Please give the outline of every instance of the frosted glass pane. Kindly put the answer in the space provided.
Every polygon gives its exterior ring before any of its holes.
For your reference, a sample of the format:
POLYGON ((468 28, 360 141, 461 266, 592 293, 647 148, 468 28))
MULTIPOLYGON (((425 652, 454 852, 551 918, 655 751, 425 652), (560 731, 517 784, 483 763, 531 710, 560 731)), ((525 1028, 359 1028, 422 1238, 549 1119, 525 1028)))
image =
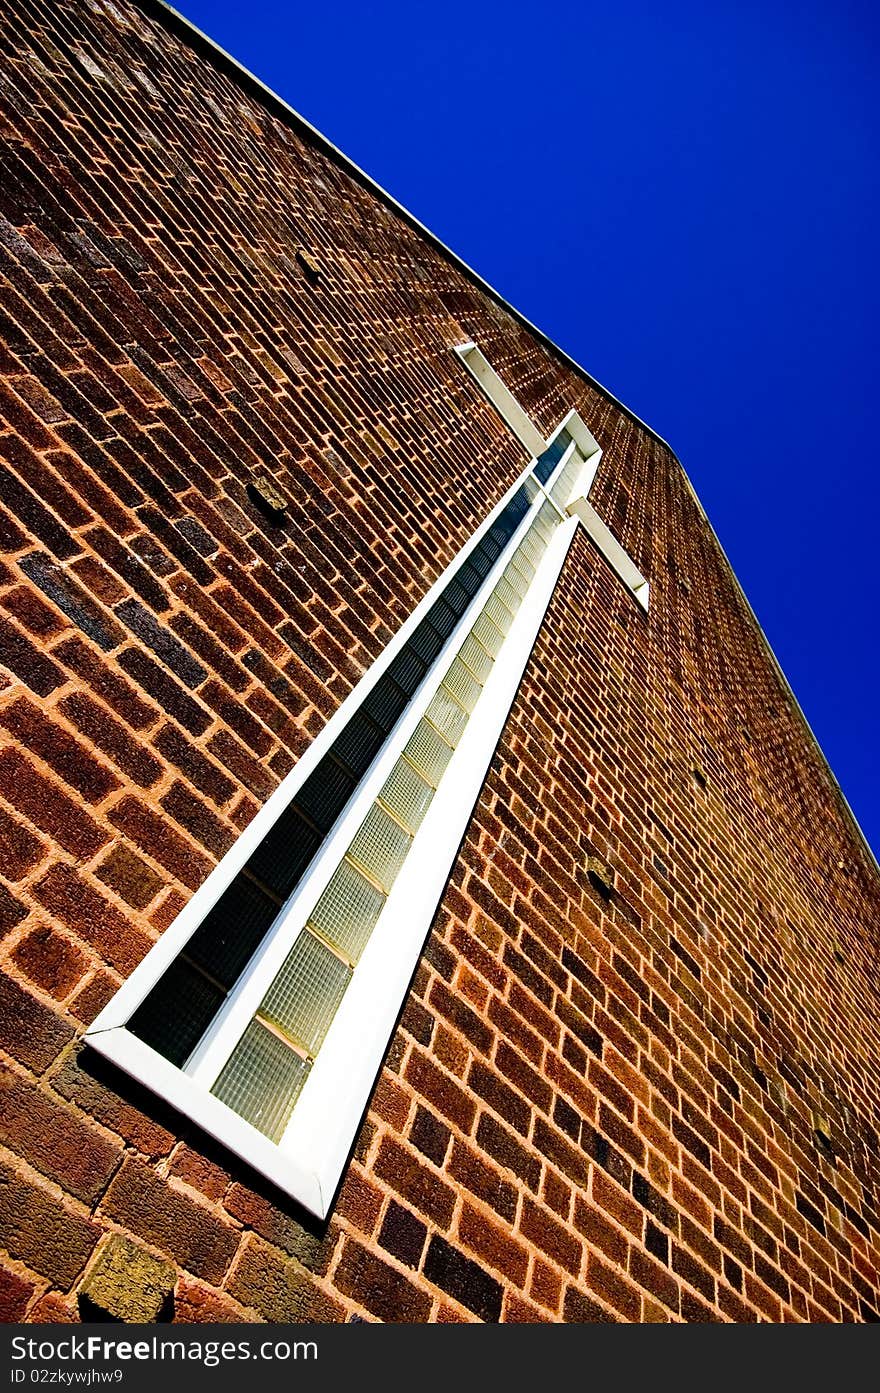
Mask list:
POLYGON ((482 644, 480 644, 474 636, 472 630, 465 640, 459 652, 458 657, 474 675, 480 684, 484 684, 493 666, 493 659, 482 644))
POLYGON ((443 679, 442 686, 453 694, 457 701, 469 712, 473 710, 483 688, 457 656, 453 661, 443 679))
POLYGON ((471 633, 487 651, 493 659, 499 654, 504 641, 504 632, 489 617, 484 610, 472 626, 471 633))
POLYGON ((483 611, 501 631, 505 636, 510 627, 513 617, 511 612, 498 598, 495 592, 489 596, 483 611))
POLYGON ((347 853, 349 859, 379 884, 388 893, 407 853, 412 839, 410 835, 380 807, 375 804, 370 808, 347 853))
POLYGON ((310 1062, 301 1058, 281 1040, 257 1021, 252 1021, 226 1064, 211 1092, 239 1115, 275 1142, 280 1140, 310 1069, 310 1062))
POLYGON ((441 686, 426 710, 425 716, 440 732, 450 745, 456 745, 467 723, 468 715, 449 693, 441 686))
POLYGON ((406 759, 401 758, 397 762, 379 794, 379 799, 388 810, 413 833, 417 830, 432 799, 434 788, 420 776, 406 759))
POLYGON ((496 598, 513 613, 516 612, 521 602, 521 597, 509 584, 503 576, 499 580, 493 593, 496 598))
POLYGON ((525 537, 518 550, 531 564, 536 566, 540 560, 544 550, 544 544, 530 531, 525 537))
POLYGON ((338 867, 309 917, 309 924, 355 963, 359 957, 385 902, 385 895, 361 875, 346 859, 338 867))
POLYGON ((515 576, 528 588, 535 576, 535 568, 520 548, 517 550, 505 574, 509 581, 516 587, 515 576))
POLYGON ((326 1034, 351 977, 351 969, 307 930, 302 930, 281 969, 264 997, 258 1014, 281 1027, 285 1033, 314 1056, 326 1034))
POLYGON ((404 754, 426 780, 436 788, 448 764, 453 752, 451 747, 434 728, 425 721, 421 721, 404 749, 404 754))

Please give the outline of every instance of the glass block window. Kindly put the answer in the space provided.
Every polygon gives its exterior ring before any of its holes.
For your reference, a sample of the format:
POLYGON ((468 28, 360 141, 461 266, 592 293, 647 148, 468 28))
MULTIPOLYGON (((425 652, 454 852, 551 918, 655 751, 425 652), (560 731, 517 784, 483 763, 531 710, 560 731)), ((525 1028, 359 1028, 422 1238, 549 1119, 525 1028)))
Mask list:
MULTIPOLYGON (((373 944, 387 941, 390 903, 414 845, 432 846, 419 836, 451 774, 450 767, 469 730, 486 720, 484 693, 516 628, 516 618, 539 575, 549 544, 565 515, 553 495, 572 441, 563 431, 534 462, 457 564, 450 567, 378 675, 364 680, 362 697, 351 694, 344 723, 337 720, 305 777, 288 776, 290 792, 260 835, 243 834, 249 848, 193 928, 173 939, 175 954, 158 973, 145 974, 151 954, 121 991, 147 977, 122 1025, 97 1020, 89 1038, 151 1086, 156 1072, 174 1101, 189 1100, 192 1114, 246 1158, 284 1186, 287 1172, 271 1158, 286 1153, 306 1108, 305 1134, 312 1136, 319 1075, 335 1041, 348 1039, 334 1030, 364 971, 384 974, 373 944), (119 1035, 137 1044, 114 1049, 106 1043, 119 1035)), ((464 825, 445 837, 444 855, 453 857, 464 825)), ((357 1070, 357 1043, 352 1054, 332 1068, 357 1070)))

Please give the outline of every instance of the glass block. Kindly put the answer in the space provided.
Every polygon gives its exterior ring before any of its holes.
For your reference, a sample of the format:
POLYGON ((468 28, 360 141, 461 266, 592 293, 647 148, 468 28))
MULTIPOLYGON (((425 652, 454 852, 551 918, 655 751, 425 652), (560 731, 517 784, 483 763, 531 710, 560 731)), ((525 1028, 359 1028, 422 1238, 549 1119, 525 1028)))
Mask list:
POLYGON ((433 727, 423 720, 419 723, 404 750, 404 754, 424 778, 436 788, 439 783, 453 753, 452 748, 433 727))
POLYGON ((479 545, 479 549, 487 558, 491 564, 497 559, 502 549, 502 544, 497 541, 488 531, 481 540, 479 545))
POLYGON ((534 566, 538 564, 545 549, 545 545, 530 528, 517 550, 526 560, 534 566))
POLYGON ((441 686, 426 710, 425 717, 441 733, 448 743, 455 747, 468 720, 468 714, 441 686))
POLYGON ((474 675, 481 685, 485 683, 493 666, 493 659, 482 644, 475 638, 473 630, 468 635, 459 651, 458 657, 474 675))
POLYGON ((508 568, 509 571, 514 572, 524 581, 527 587, 531 584, 535 574, 535 567, 520 546, 515 553, 508 568))
POLYGON ((385 733, 389 733, 407 706, 409 698, 397 685, 387 672, 378 681, 363 703, 363 709, 380 727, 385 733))
POLYGON ((471 596, 459 573, 455 575, 445 587, 443 593, 443 598, 457 616, 461 617, 470 602, 471 596))
POLYGON ((245 874, 240 873, 227 888, 185 946, 186 957, 202 968, 228 990, 233 986, 279 913, 279 905, 262 892, 245 874))
POLYGON ((459 617, 442 596, 431 606, 430 615, 431 624, 444 639, 448 638, 455 626, 459 617))
POLYGON ((502 576, 497 583, 493 593, 502 604, 514 614, 517 610, 521 602, 521 596, 510 585, 506 579, 502 576))
POLYGON ((362 777, 385 742, 386 734, 363 710, 358 710, 347 723, 334 742, 332 748, 333 754, 349 768, 358 780, 362 777))
POLYGON ((397 762, 378 796, 384 806, 414 834, 420 825, 433 796, 434 788, 420 776, 406 759, 401 758, 397 762))
POLYGON ((512 622, 513 616, 510 610, 499 600, 497 593, 493 592, 488 598, 483 613, 506 635, 512 622))
POLYGON ((408 642, 390 664, 388 670, 389 675, 408 696, 412 696, 417 689, 424 677, 427 670, 426 664, 416 653, 408 642))
POLYGON ((294 802, 322 832, 328 831, 342 811, 354 790, 355 780, 329 753, 320 762, 295 795, 294 802))
POLYGON ((374 804, 370 809, 347 852, 349 859, 388 893, 408 851, 412 838, 396 821, 380 807, 374 804))
POLYGON ((445 641, 443 637, 433 626, 428 618, 420 623, 406 645, 427 665, 431 665, 442 649, 445 641))
POLYGON ((536 479, 531 475, 524 481, 524 488, 528 500, 531 505, 542 491, 536 479))
POLYGON ((292 1039, 314 1057, 324 1039, 352 975, 352 969, 305 928, 297 938, 284 964, 263 999, 258 1014, 278 1026, 292 1039))
POLYGON ((504 570, 502 578, 511 589, 517 596, 520 601, 523 599, 528 588, 528 582, 525 576, 517 569, 512 560, 504 570))
POLYGON ((563 430, 557 436, 548 448, 539 456, 533 472, 542 483, 546 483, 560 461, 571 441, 567 431, 563 430))
POLYGON ((244 1119, 276 1143, 280 1141, 309 1072, 311 1062, 303 1059, 258 1021, 254 1020, 250 1024, 224 1067, 211 1092, 244 1119))
POLYGON ((343 860, 338 867, 309 917, 309 923, 316 931, 342 951, 351 962, 356 962, 366 943, 385 902, 385 895, 362 876, 350 862, 343 860))
POLYGON ((457 656, 443 677, 442 686, 453 694, 457 701, 469 712, 473 711, 482 690, 482 686, 457 656))
POLYGON ((484 579, 491 568, 492 562, 479 546, 473 550, 469 559, 469 564, 480 579, 484 579))
POLYGON ((504 641, 505 633, 489 617, 484 610, 474 623, 470 632, 487 651, 490 656, 494 659, 500 651, 504 641))
POLYGON ((126 1025, 132 1033, 178 1067, 183 1067, 210 1024, 225 999, 225 993, 207 979, 197 968, 178 957, 136 1010, 126 1025))
POLYGON ((323 835, 315 830, 292 803, 279 818, 249 858, 247 868, 254 876, 282 899, 287 897, 299 881, 323 840, 323 835))

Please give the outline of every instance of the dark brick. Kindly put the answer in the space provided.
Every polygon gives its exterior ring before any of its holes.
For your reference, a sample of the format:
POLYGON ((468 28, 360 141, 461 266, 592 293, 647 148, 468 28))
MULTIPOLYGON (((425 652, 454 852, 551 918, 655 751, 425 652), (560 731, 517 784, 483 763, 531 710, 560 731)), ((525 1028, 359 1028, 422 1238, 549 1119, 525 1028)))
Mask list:
POLYGON ((448 1127, 421 1105, 418 1105, 410 1133, 410 1141, 419 1151, 440 1166, 444 1160, 448 1149, 451 1132, 448 1127))
POLYGON ((32 888, 33 896, 69 929, 95 948, 108 963, 124 974, 130 972, 148 951, 150 940, 102 895, 67 865, 57 864, 50 868, 32 888))
POLYGON ((523 1135, 527 1135, 530 1126, 531 1110, 527 1101, 495 1073, 493 1069, 478 1060, 473 1060, 468 1075, 468 1082, 473 1092, 523 1135))
POLYGON ((25 918, 28 912, 27 907, 4 885, 0 882, 0 933, 4 934, 25 918))
POLYGON ((171 828, 163 818, 134 797, 125 797, 110 812, 110 820, 138 846, 167 869, 189 888, 195 890, 204 879, 211 868, 211 861, 171 828))
POLYGON ((167 1181, 139 1161, 128 1159, 112 1181, 102 1203, 104 1213, 173 1257, 184 1267, 198 1277, 219 1285, 238 1246, 238 1232, 220 1221, 211 1211, 170 1186, 167 1181))
POLYGON ((102 706, 86 693, 77 692, 59 702, 59 709, 71 722, 99 748, 109 755, 120 770, 142 788, 150 788, 162 774, 162 764, 143 747, 142 743, 131 736, 123 725, 102 706))
POLYGON ((525 1238, 573 1275, 577 1275, 581 1267, 582 1242, 540 1206, 524 1195, 519 1222, 519 1230, 525 1238))
POLYGON ((219 859, 232 845, 236 839, 235 833, 220 820, 207 806, 180 781, 176 780, 169 791, 161 799, 161 806, 198 841, 219 859))
POLYGON ((200 663, 196 661, 170 630, 156 620, 153 614, 138 601, 131 599, 116 606, 115 612, 119 619, 190 689, 198 687, 208 676, 207 669, 200 663))
POLYGON ((429 1003, 452 1025, 465 1036, 476 1049, 486 1056, 490 1053, 494 1037, 492 1031, 460 996, 452 993, 441 979, 434 979, 429 996, 429 1003))
POLYGON ((57 999, 65 998, 81 978, 89 965, 85 954, 54 930, 44 926, 38 926, 19 941, 12 955, 17 966, 38 986, 57 999))
POLYGON ((37 649, 26 636, 4 619, 0 618, 0 650, 3 665, 16 675, 36 694, 46 696, 64 682, 65 676, 62 669, 48 657, 37 649))
POLYGON ((79 639, 71 638, 56 646, 54 655, 80 677, 134 730, 141 730, 153 724, 158 714, 155 708, 141 698, 130 684, 109 668, 79 639))
POLYGON ((18 563, 21 569, 65 615, 104 651, 110 651, 119 645, 125 637, 123 628, 83 588, 68 571, 43 553, 37 552, 23 558, 18 563))
POLYGON ((570 1286, 566 1289, 563 1311, 565 1323, 614 1323, 616 1318, 608 1312, 597 1302, 578 1288, 570 1286))
POLYGON ((477 1142, 492 1158, 526 1182, 532 1190, 536 1191, 540 1180, 541 1166, 540 1160, 491 1115, 484 1113, 480 1118, 476 1135, 477 1142))
POLYGON ((208 795, 218 804, 226 803, 236 790, 236 783, 225 774, 174 726, 169 724, 162 727, 154 741, 155 748, 187 778, 199 791, 208 795))
POLYGON ((425 1261, 424 1270, 425 1277, 476 1314, 485 1322, 497 1322, 501 1316, 502 1288, 499 1282, 485 1273, 479 1264, 469 1259, 438 1235, 433 1235, 425 1261))
POLYGON ((413 1049, 406 1067, 405 1077, 415 1090, 428 1102, 432 1103, 442 1115, 466 1132, 470 1132, 476 1111, 476 1106, 473 1100, 457 1082, 442 1070, 431 1060, 413 1049))
POLYGON ((0 1065, 0 1139, 44 1175, 87 1204, 92 1204, 101 1193, 121 1154, 121 1149, 108 1141, 94 1128, 87 1125, 72 1109, 0 1065))
POLYGON ((386 1136, 382 1141, 373 1169, 377 1178, 385 1181, 403 1198, 442 1227, 448 1226, 455 1206, 455 1191, 393 1138, 386 1136))
POLYGON ((340 1291, 386 1322, 395 1323, 405 1322, 418 1323, 427 1321, 431 1310, 432 1302, 430 1295, 417 1287, 409 1279, 369 1252, 351 1238, 347 1238, 340 1263, 334 1275, 335 1284, 340 1291))
POLYGON ((406 1266, 413 1268, 418 1268, 427 1235, 427 1226, 413 1214, 392 1200, 389 1205, 379 1236, 379 1242, 384 1248, 406 1266))
POLYGON ((487 1163, 464 1143, 456 1138, 449 1164, 449 1175, 472 1194, 489 1205, 503 1218, 512 1223, 517 1206, 517 1188, 501 1176, 495 1168, 487 1163))
POLYGON ((174 679, 140 649, 132 648, 122 651, 118 656, 119 665, 152 697, 158 702, 163 711, 192 733, 198 735, 202 734, 211 723, 211 717, 174 679))

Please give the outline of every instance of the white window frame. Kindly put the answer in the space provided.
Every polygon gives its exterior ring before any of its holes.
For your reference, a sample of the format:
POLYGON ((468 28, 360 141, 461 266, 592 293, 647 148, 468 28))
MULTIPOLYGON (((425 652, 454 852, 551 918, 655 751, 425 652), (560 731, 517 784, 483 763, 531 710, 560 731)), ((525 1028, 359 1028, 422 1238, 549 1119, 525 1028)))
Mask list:
MULTIPOLYGON (((534 458, 430 590, 237 841, 85 1033, 87 1044, 159 1095, 321 1219, 327 1216, 429 929, 578 523, 562 515, 389 895, 307 1079, 281 1141, 276 1144, 208 1091, 217 1073, 218 1048, 211 1044, 196 1051, 194 1073, 184 1072, 126 1028, 129 1020, 295 795, 459 567, 534 470, 534 458)), ((506 545, 360 784, 342 817, 325 840, 276 923, 216 1018, 224 1020, 225 1058, 300 930, 479 612, 577 446, 570 444, 529 510, 506 545)))
POLYGON ((450 564, 200 888, 84 1034, 90 1047, 144 1084, 322 1220, 328 1215, 427 935, 579 521, 645 610, 648 584, 587 501, 603 451, 576 411, 571 411, 545 441, 474 343, 455 350, 505 421, 530 452, 530 462, 450 564), (549 498, 560 519, 390 892, 310 1071, 279 1143, 274 1142, 209 1091, 339 863, 453 658, 534 518, 549 498), (185 1071, 129 1031, 126 1025, 319 763, 451 579, 529 477, 539 492, 465 611, 271 929, 221 1007, 185 1071), (537 459, 564 429, 572 440, 543 485, 533 477, 537 459), (582 464, 564 503, 550 496, 577 451, 582 464))

